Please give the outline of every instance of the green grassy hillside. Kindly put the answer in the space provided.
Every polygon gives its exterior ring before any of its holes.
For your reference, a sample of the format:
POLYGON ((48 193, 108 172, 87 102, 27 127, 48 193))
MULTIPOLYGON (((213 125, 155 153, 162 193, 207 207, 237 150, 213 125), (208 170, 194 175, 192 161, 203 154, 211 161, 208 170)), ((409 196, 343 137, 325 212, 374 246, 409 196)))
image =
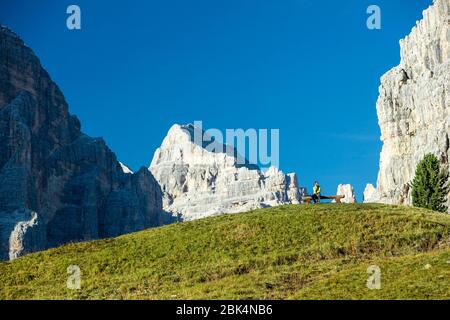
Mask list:
POLYGON ((313 206, 297 205, 276 207, 242 214, 228 215, 166 226, 111 239, 68 245, 0 264, 0 299, 175 299, 360 299, 450 299, 450 216, 425 210, 395 206, 373 205, 345 205, 322 204, 313 206), (68 265, 78 265, 82 273, 81 290, 66 289, 68 265), (365 286, 369 275, 366 270, 371 264, 381 267, 381 290, 370 290, 365 286))

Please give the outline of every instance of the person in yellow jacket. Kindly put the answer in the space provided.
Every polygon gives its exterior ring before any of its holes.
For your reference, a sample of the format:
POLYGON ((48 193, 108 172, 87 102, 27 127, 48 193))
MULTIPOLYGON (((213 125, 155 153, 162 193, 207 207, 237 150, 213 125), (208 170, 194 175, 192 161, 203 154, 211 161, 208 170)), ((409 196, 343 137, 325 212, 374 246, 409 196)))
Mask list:
POLYGON ((315 183, 313 187, 313 192, 312 199, 314 202, 315 203, 320 203, 320 197, 321 189, 319 184, 318 181, 315 181, 315 183))

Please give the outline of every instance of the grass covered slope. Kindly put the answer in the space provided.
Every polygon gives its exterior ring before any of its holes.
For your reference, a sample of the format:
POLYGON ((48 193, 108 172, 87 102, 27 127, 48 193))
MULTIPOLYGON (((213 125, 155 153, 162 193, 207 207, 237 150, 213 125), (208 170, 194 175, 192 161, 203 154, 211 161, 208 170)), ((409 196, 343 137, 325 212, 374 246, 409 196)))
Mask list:
POLYGON ((361 298, 380 299, 389 298, 424 299, 429 298, 450 299, 450 216, 420 209, 380 205, 345 205, 321 204, 316 206, 295 205, 259 210, 243 214, 227 215, 152 229, 111 239, 69 245, 20 258, 14 261, 0 264, 0 299, 62 298, 95 299, 220 299, 342 299, 361 298), (68 265, 78 265, 82 273, 81 290, 66 289, 68 265), (375 264, 381 268, 381 290, 370 290, 365 286, 368 278, 367 267, 375 264))

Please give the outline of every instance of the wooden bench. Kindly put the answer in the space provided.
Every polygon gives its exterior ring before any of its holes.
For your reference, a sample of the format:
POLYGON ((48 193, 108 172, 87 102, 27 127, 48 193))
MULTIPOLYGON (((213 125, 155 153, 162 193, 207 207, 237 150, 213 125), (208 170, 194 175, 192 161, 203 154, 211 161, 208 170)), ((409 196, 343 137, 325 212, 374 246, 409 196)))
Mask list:
MULTIPOLYGON (((341 203, 341 199, 345 198, 345 196, 343 195, 335 195, 333 196, 320 196, 320 199, 331 199, 335 200, 335 203, 341 203)), ((312 200, 312 196, 305 196, 307 197, 303 197, 302 199, 306 204, 310 204, 312 200)))

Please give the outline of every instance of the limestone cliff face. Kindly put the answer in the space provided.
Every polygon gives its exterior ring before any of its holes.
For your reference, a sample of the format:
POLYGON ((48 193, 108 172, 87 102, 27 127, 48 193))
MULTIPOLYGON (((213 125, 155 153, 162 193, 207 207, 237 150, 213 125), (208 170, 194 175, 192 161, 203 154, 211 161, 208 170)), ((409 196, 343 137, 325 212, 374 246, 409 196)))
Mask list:
POLYGON ((162 210, 161 190, 151 173, 144 168, 135 174, 124 173, 121 165, 102 139, 91 138, 81 132, 79 120, 68 113, 68 107, 62 93, 43 68, 34 53, 10 30, 0 26, 0 260, 16 257, 26 253, 59 245, 68 242, 110 237, 160 224, 165 220, 162 210))
POLYGON ((285 174, 273 167, 264 173, 255 166, 247 165, 238 165, 234 152, 224 145, 223 152, 209 152, 201 145, 194 143, 193 134, 197 128, 191 125, 184 126, 174 125, 169 131, 160 148, 156 150, 149 169, 160 184, 164 194, 164 209, 184 220, 191 220, 223 213, 233 213, 247 211, 252 209, 290 203, 299 203, 305 189, 299 188, 295 174, 285 174))
POLYGON ((407 184, 413 179, 417 163, 428 153, 433 153, 438 157, 444 166, 448 167, 449 163, 450 105, 450 0, 436 0, 433 5, 423 13, 423 18, 413 29, 410 35, 400 41, 401 53, 401 64, 388 72, 382 77, 379 97, 377 103, 377 111, 383 144, 380 160, 377 191, 376 195, 371 191, 371 198, 382 202, 399 204, 411 204, 411 191, 407 184))

